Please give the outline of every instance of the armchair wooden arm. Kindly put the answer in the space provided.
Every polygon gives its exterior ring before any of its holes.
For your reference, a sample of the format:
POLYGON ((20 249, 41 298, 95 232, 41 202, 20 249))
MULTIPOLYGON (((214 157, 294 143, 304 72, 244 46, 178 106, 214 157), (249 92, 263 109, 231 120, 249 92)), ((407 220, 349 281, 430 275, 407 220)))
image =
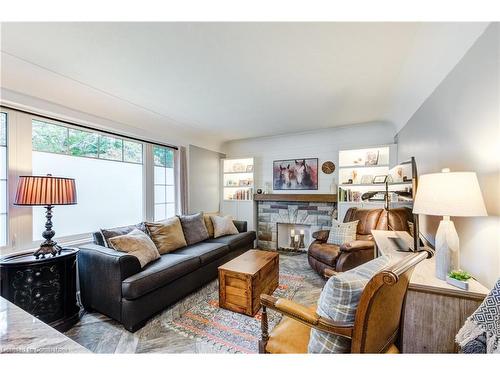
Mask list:
POLYGON ((288 317, 313 328, 324 332, 348 338, 352 338, 353 325, 341 322, 337 322, 320 316, 306 307, 290 300, 282 298, 277 298, 264 294, 260 296, 262 308, 263 308, 261 321, 262 335, 262 341, 265 345, 269 338, 267 312, 267 308, 274 310, 288 317))

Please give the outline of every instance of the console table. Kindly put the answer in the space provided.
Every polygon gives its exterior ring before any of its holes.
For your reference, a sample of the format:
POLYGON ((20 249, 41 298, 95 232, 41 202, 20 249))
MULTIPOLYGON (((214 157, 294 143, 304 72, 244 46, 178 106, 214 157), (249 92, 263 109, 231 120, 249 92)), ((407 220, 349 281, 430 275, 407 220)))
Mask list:
POLYGON ((61 331, 69 329, 79 318, 79 307, 76 300, 76 257, 79 249, 73 248, 64 248, 59 255, 36 259, 31 252, 10 255, 0 258, 0 295, 44 322, 61 331))
MULTIPOLYGON (((455 343, 455 336, 466 320, 477 308, 489 292, 488 289, 475 280, 471 280, 468 291, 457 288, 435 277, 435 259, 431 258, 423 261, 417 265, 410 280, 403 314, 400 350, 404 353, 453 353, 458 351, 458 347, 455 343)), ((372 230, 376 246, 377 256, 388 254, 396 261, 406 255, 406 253, 397 251, 396 246, 389 238, 395 236, 395 232, 388 231, 372 230)), ((397 231, 397 235, 406 241, 409 247, 413 242, 412 237, 406 232, 397 231)))

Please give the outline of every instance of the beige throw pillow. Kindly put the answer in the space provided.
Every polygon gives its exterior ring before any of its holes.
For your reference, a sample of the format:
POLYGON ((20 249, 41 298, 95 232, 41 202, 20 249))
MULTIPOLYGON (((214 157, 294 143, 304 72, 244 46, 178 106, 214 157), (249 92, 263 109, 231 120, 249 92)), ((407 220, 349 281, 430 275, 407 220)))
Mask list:
POLYGON ((162 221, 151 223, 147 222, 146 225, 150 236, 157 248, 160 254, 166 254, 187 245, 183 232, 180 220, 178 217, 173 217, 162 221))
POLYGON ((118 251, 125 252, 138 258, 138 259, 142 268, 143 267, 150 262, 159 258, 160 255, 154 243, 145 233, 138 229, 134 229, 129 234, 121 235, 108 239, 108 241, 112 248, 118 251))
POLYGON ((210 216, 214 227, 214 239, 225 235, 238 234, 238 230, 234 224, 232 218, 229 216, 210 216))
POLYGON ((330 230, 329 235, 327 242, 329 244, 340 245, 356 240, 356 233, 357 227, 359 220, 351 222, 345 223, 340 222, 334 219, 332 221, 332 226, 330 230))
POLYGON ((204 213, 203 216, 204 222, 209 235, 209 238, 214 238, 214 227, 211 218, 213 216, 219 216, 219 214, 217 213, 204 213))

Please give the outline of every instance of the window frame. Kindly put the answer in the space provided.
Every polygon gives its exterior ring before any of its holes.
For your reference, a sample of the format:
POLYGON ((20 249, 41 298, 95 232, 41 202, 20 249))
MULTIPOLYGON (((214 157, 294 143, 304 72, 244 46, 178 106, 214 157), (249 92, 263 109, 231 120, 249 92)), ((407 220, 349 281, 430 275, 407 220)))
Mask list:
MULTIPOLYGON (((18 176, 23 175, 30 175, 32 171, 32 124, 33 120, 91 133, 95 132, 99 135, 117 138, 122 140, 122 161, 105 159, 97 157, 73 155, 69 152, 69 144, 64 155, 103 160, 101 161, 119 162, 135 164, 142 164, 142 182, 143 188, 142 201, 143 211, 142 215, 144 221, 154 221, 154 180, 153 143, 143 140, 118 134, 113 134, 109 131, 91 128, 84 125, 80 126, 60 120, 50 119, 43 116, 0 106, 0 111, 7 114, 8 123, 7 142, 7 189, 8 193, 7 212, 7 245, 0 247, 0 255, 38 248, 40 241, 33 241, 33 208, 28 206, 13 206, 18 176), (140 143, 142 147, 142 163, 125 161, 125 141, 140 143)), ((57 232, 55 239, 64 246, 77 246, 92 241, 92 233, 83 233, 62 237, 57 237, 57 232)), ((174 188, 177 193, 179 181, 176 171, 177 149, 166 145, 161 147, 170 148, 174 154, 174 188)), ((175 199, 175 213, 178 213, 180 203, 176 192, 175 199)), ((40 152, 51 152, 47 151, 36 151, 40 152)))

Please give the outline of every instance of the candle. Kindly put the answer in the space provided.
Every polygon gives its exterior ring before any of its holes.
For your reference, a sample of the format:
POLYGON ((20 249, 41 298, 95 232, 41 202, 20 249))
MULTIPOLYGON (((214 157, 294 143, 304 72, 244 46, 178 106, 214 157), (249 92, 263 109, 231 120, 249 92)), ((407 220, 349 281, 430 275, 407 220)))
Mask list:
POLYGON ((299 240, 299 235, 298 234, 296 235, 295 236, 294 238, 297 243, 299 240))
POLYGON ((301 235, 305 235, 303 234, 305 233, 303 229, 301 229, 300 232, 301 235))
POLYGON ((291 232, 291 236, 295 236, 295 230, 293 229, 292 228, 290 234, 291 232))

